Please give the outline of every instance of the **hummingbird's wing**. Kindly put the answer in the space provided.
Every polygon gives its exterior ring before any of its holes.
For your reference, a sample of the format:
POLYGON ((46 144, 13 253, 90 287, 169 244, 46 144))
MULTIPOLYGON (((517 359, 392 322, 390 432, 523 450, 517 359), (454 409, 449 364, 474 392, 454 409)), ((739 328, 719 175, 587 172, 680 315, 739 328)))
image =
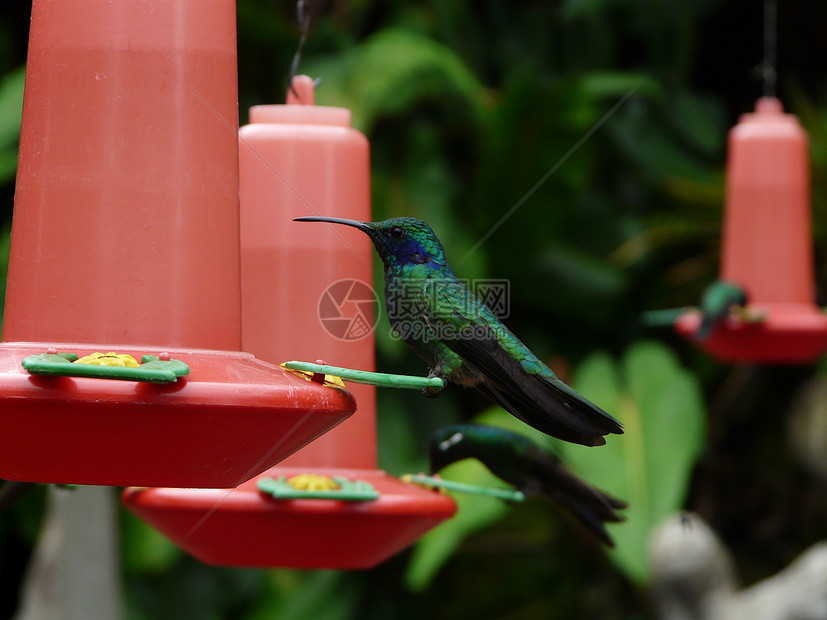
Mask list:
POLYGON ((542 404, 528 398, 516 391, 501 388, 487 377, 476 386, 492 400, 504 409, 528 425, 544 433, 568 442, 589 446, 596 446, 605 445, 605 440, 600 432, 590 428, 585 431, 572 428, 572 424, 570 419, 572 415, 563 404, 555 400, 542 404))
POLYGON ((460 282, 455 280, 435 280, 423 288, 424 299, 422 304, 424 319, 445 345, 460 356, 483 375, 483 380, 477 386, 510 413, 536 429, 569 442, 592 446, 606 444, 603 435, 622 432, 622 427, 617 420, 564 384, 460 282))
POLYGON ((625 518, 617 511, 627 507, 626 503, 596 489, 571 473, 556 458, 534 446, 528 456, 532 461, 533 474, 539 482, 541 493, 570 512, 602 541, 609 546, 614 545, 605 528, 605 522, 621 522, 625 518))

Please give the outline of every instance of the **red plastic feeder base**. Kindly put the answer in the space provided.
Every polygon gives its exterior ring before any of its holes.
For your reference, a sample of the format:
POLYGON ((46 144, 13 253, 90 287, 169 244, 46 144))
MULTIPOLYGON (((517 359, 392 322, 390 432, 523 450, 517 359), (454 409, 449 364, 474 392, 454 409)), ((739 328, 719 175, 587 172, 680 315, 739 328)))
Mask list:
POLYGON ((714 357, 725 362, 777 363, 788 364, 804 364, 816 362, 827 350, 827 316, 816 306, 805 304, 758 304, 750 306, 750 312, 763 313, 764 319, 759 322, 747 322, 731 316, 720 325, 703 341, 695 341, 694 335, 700 325, 700 313, 693 311, 682 315, 673 323, 676 332, 690 339, 714 357))
POLYGON ((284 468, 274 468, 261 476, 288 477, 303 473, 312 473, 356 479, 370 483, 380 494, 378 499, 355 502, 325 499, 276 499, 259 491, 256 480, 250 480, 231 491, 216 489, 130 488, 123 492, 122 501, 129 509, 163 533, 181 547, 205 563, 230 566, 356 569, 373 567, 407 547, 427 531, 454 514, 456 506, 448 496, 404 482, 379 470, 284 468))
POLYGON ((142 349, 132 346, 0 342, 0 478, 22 481, 126 486, 130 485, 229 488, 261 473, 350 416, 356 407, 348 391, 306 381, 247 353, 208 350, 142 349), (31 375, 20 366, 24 357, 45 352, 49 347, 83 356, 98 351, 128 353, 140 360, 141 355, 166 353, 190 366, 190 374, 169 385, 108 379, 31 375))

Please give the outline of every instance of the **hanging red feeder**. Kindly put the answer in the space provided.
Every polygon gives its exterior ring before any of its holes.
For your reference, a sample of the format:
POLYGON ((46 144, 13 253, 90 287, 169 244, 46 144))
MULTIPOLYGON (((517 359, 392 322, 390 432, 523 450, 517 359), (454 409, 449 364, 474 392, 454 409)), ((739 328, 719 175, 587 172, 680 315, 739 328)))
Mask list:
MULTIPOLYGON (((372 290, 372 249, 366 236, 355 231, 291 226, 292 217, 314 214, 370 220, 368 143, 362 134, 350 127, 350 112, 344 109, 314 106, 312 79, 299 75, 286 105, 254 107, 250 114, 251 124, 240 130, 243 330, 244 348, 269 361, 323 358, 332 364, 374 370, 374 319, 379 304, 372 290)), ((455 504, 449 497, 402 481, 377 469, 375 387, 355 384, 351 387, 358 404, 357 414, 282 463, 230 492, 183 489, 126 489, 122 499, 129 508, 201 560, 214 564, 314 568, 366 568, 381 562, 411 544, 426 531, 455 513, 455 504), (308 479, 321 486, 309 498, 306 490, 290 490, 290 485, 308 479), (350 486, 363 492, 352 496, 350 486), (287 496, 275 491, 287 488, 287 496)))
MULTIPOLYGON (((758 100, 754 113, 744 115, 729 134, 726 199, 722 247, 721 280, 736 283, 745 290, 748 300, 747 312, 760 318, 752 322, 737 316, 729 316, 698 344, 715 357, 728 362, 807 363, 815 361, 827 350, 827 317, 815 303, 811 225, 808 137, 794 115, 784 113, 782 105, 776 98, 765 97, 758 100)), ((693 338, 701 323, 698 312, 687 312, 675 321, 677 333, 693 338)))
POLYGON ((310 383, 241 351, 235 1, 170 0, 150 3, 140 0, 36 0, 33 4, 3 337, 0 349, 0 478, 53 483, 230 487, 260 473, 350 415, 355 406, 348 392, 310 383), (119 364, 114 368, 78 366, 69 360, 98 352, 97 364, 119 364))
MULTIPOLYGON (((454 514, 454 503, 447 496, 409 484, 378 470, 319 468, 323 472, 368 483, 380 495, 378 500, 348 501, 337 499, 275 499, 264 494, 258 487, 258 480, 249 480, 233 490, 208 489, 130 488, 125 490, 122 498, 127 507, 197 558, 209 564, 257 567, 274 567, 360 569, 373 567, 405 548, 431 528, 454 514)), ((280 468, 258 479, 281 475, 292 476, 307 473, 308 468, 280 468)))

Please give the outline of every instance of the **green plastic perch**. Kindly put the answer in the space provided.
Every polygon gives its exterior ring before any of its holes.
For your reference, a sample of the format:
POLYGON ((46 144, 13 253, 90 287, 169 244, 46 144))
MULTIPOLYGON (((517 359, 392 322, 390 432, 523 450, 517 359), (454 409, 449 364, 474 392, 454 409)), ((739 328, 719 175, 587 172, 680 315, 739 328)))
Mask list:
POLYGON ((673 325, 676 320, 685 313, 696 310, 695 308, 689 307, 648 311, 641 313, 641 321, 644 326, 649 327, 664 327, 673 325))
POLYGON ((337 376, 352 382, 384 387, 411 389, 434 388, 439 389, 444 388, 445 382, 439 377, 423 377, 372 372, 299 361, 288 361, 282 365, 288 369, 337 376))
MULTIPOLYGON (((700 312, 700 308, 690 306, 681 308, 646 311, 640 314, 640 319, 643 325, 647 327, 667 327, 673 325, 676 320, 683 315, 690 312, 700 312)), ((743 307, 731 310, 732 315, 747 323, 760 323, 766 320, 766 312, 759 308, 743 307)))
POLYGON ((410 474, 402 477, 403 480, 422 485, 443 488, 447 490, 465 493, 493 497, 511 503, 518 503, 524 501, 525 496, 521 491, 514 489, 478 486, 420 474, 410 474))

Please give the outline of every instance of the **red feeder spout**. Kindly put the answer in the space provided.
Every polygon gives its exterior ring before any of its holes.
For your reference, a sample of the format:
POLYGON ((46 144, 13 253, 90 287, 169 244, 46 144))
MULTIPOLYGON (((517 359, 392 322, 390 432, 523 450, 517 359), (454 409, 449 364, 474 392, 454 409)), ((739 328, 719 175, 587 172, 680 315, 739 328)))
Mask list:
MULTIPOLYGON (((731 317, 717 327, 700 345, 720 360, 767 363, 810 363, 820 357, 827 348, 827 318, 815 302, 810 200, 810 183, 808 137, 794 115, 784 113, 781 101, 765 96, 758 100, 754 113, 744 114, 729 135, 725 216, 723 229, 721 279, 741 285, 747 293, 749 312, 760 318, 754 323, 731 317)), ((701 324, 698 313, 687 313, 676 320, 676 331, 691 338, 701 324)))
MULTIPOLYGON (((272 362, 321 359, 335 365, 374 371, 374 321, 380 305, 372 289, 373 249, 367 236, 357 230, 292 224, 293 217, 319 215, 370 221, 369 152, 366 138, 351 127, 349 110, 314 105, 312 79, 298 75, 285 105, 256 106, 250 110, 250 124, 240 129, 243 347, 272 362)), ((406 483, 377 469, 375 387, 353 384, 351 388, 359 408, 354 416, 260 477, 289 478, 303 473, 369 483, 379 493, 378 498, 354 502, 332 499, 277 499, 263 495, 253 479, 230 492, 181 489, 126 489, 123 503, 188 551, 209 564, 314 568, 369 568, 413 543, 419 536, 453 514, 456 506, 447 496, 406 483), (218 506, 199 527, 193 527, 218 506)))

